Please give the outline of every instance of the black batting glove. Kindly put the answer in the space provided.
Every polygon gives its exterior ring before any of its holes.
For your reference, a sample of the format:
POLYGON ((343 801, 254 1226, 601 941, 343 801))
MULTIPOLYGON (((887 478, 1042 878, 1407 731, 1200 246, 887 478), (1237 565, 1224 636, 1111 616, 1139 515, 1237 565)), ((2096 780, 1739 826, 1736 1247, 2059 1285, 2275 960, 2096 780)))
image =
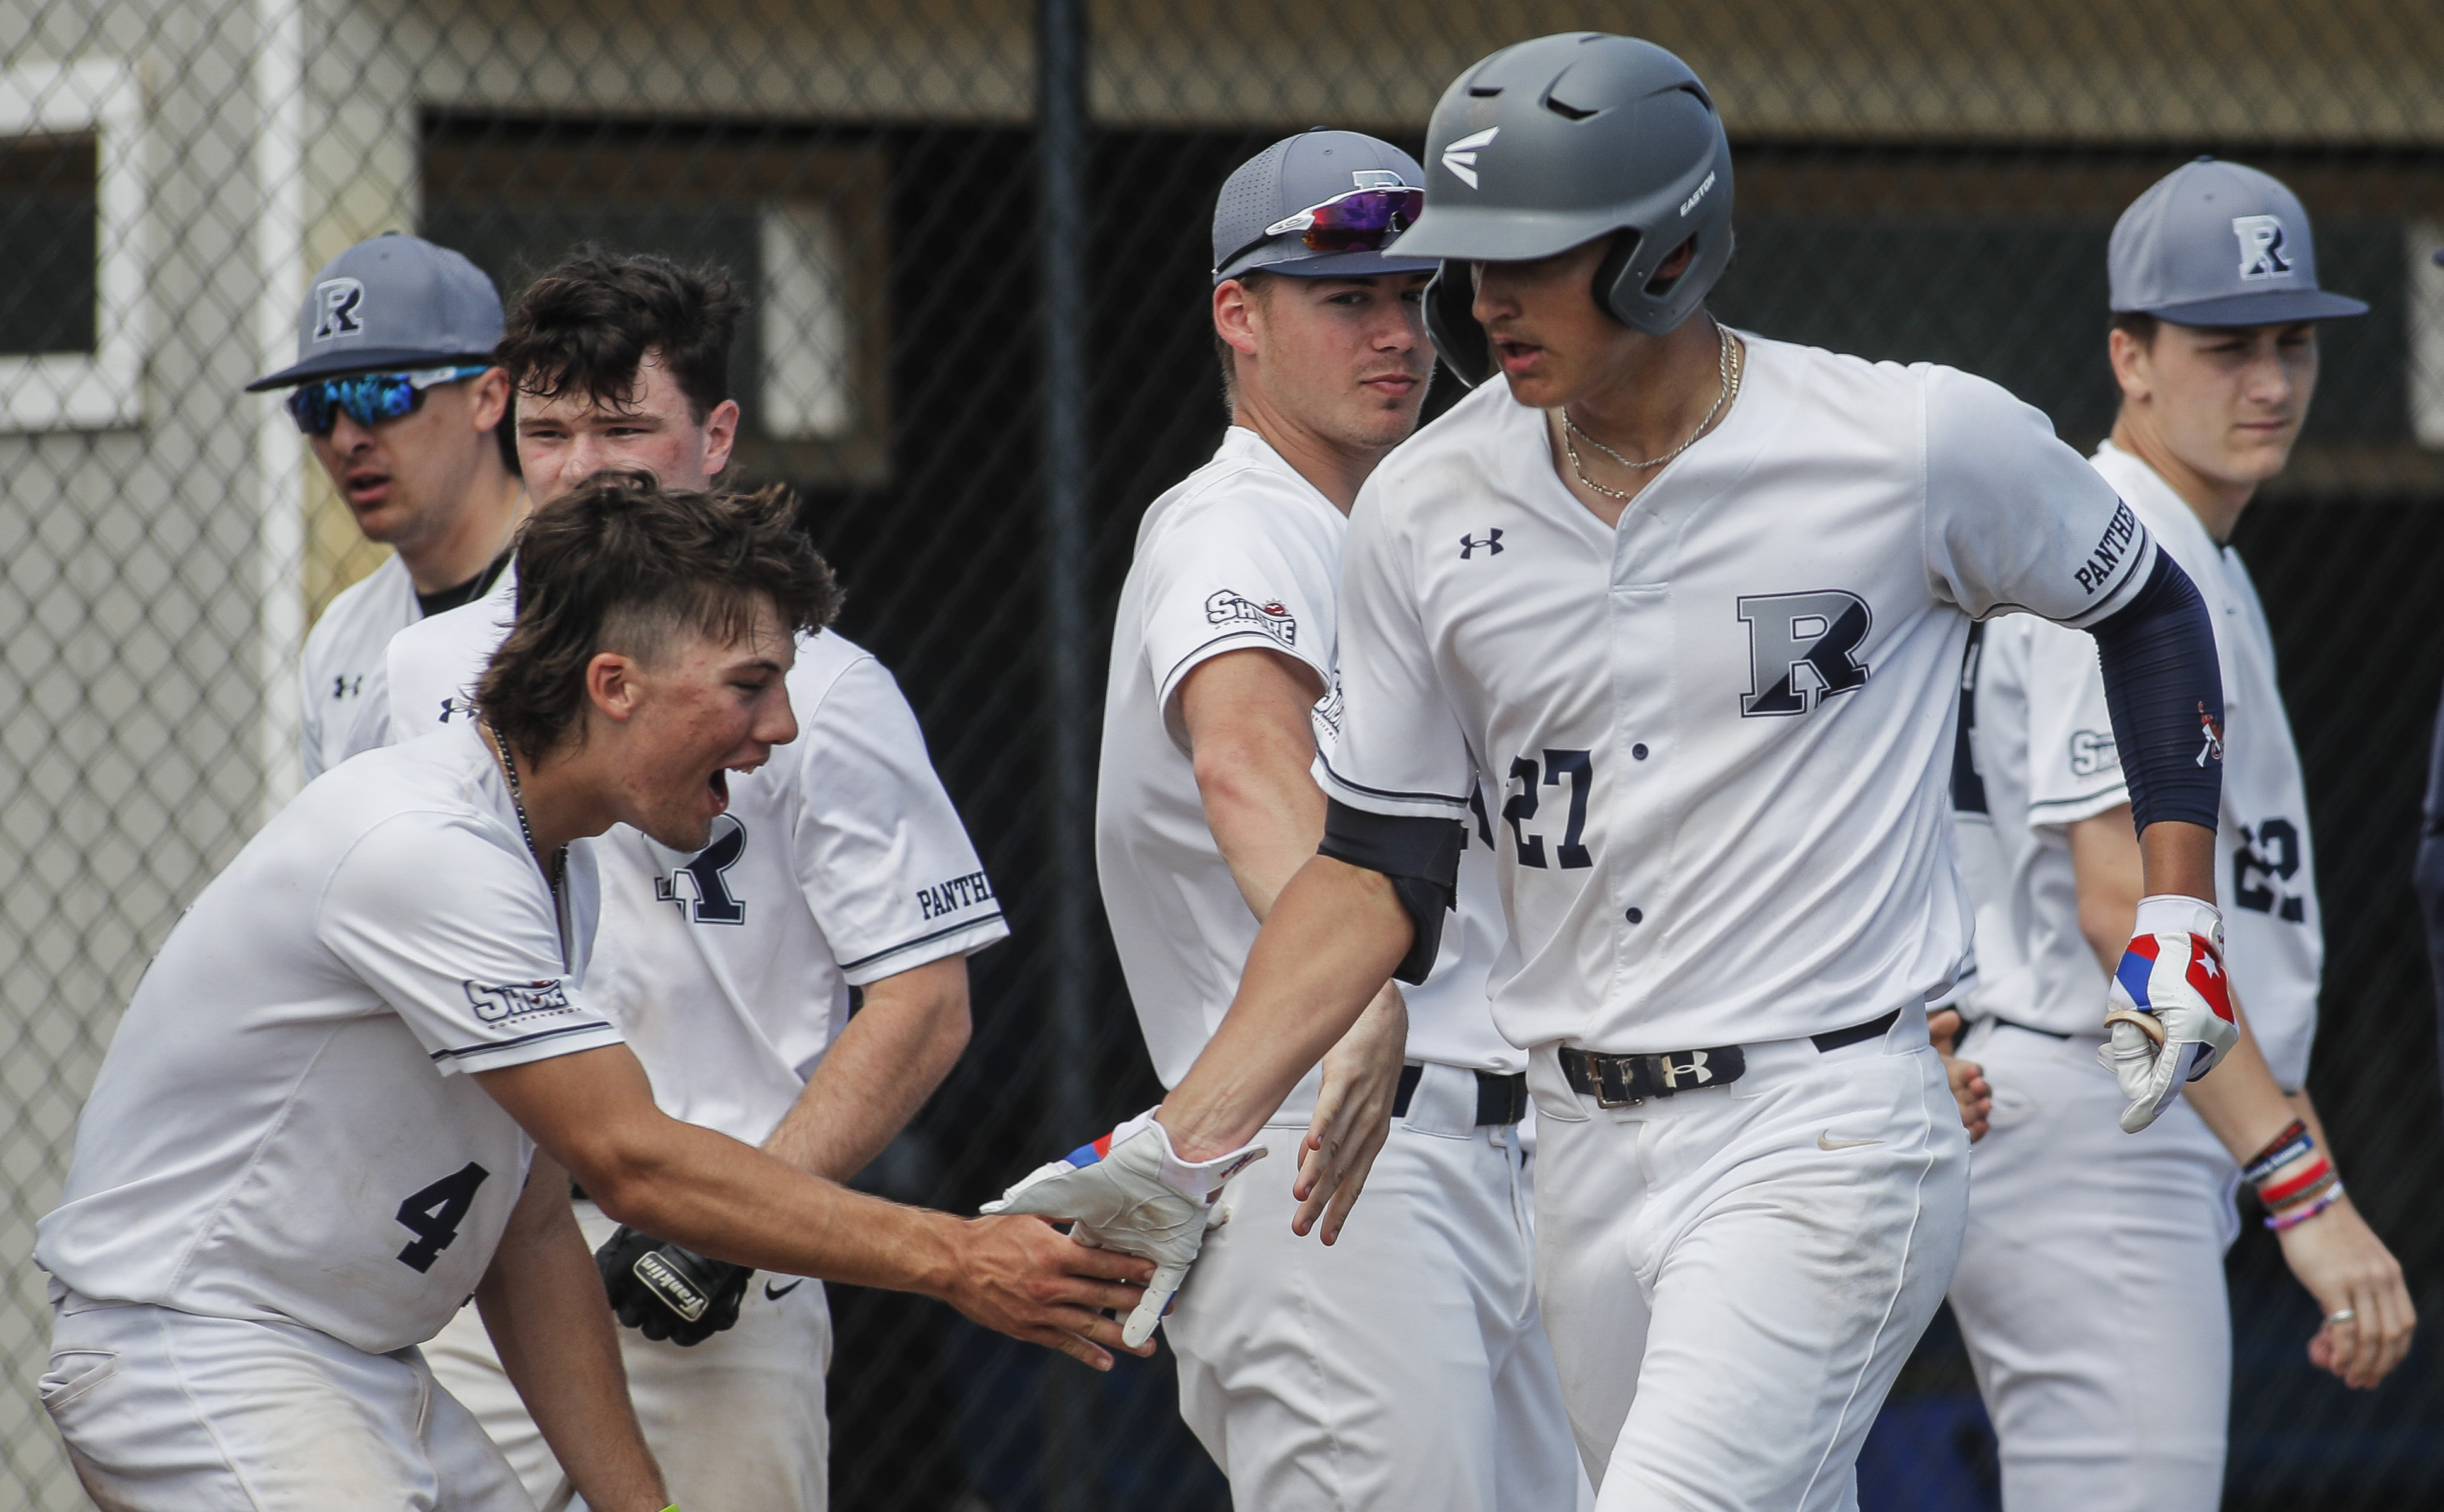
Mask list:
POLYGON ((753 1268, 706 1257, 623 1226, 595 1253, 611 1309, 624 1325, 639 1329, 646 1337, 691 1347, 735 1324, 753 1268))

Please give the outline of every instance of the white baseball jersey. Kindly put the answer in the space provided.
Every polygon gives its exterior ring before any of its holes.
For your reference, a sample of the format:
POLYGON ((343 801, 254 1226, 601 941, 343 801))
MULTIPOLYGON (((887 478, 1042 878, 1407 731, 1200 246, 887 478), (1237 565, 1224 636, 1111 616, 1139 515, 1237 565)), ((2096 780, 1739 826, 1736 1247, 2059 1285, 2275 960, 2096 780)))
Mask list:
POLYGON ((384 691, 388 711, 381 737, 388 743, 412 740, 455 719, 472 718, 475 684, 514 620, 518 577, 514 558, 484 597, 394 633, 384 654, 384 691))
MULTIPOLYGON (((872 655, 826 631, 800 640, 787 686, 801 733, 755 772, 730 775, 730 804, 703 852, 674 853, 623 824, 600 839, 603 924, 589 996, 620 1026, 651 1076, 657 1103, 671 1116, 760 1146, 787 1114, 848 1017, 849 990, 940 958, 975 952, 1009 934, 999 900, 932 765, 916 717, 892 676, 872 655)), ((396 637, 389 657, 393 729, 402 738, 469 721, 472 691, 515 610, 512 574, 486 599, 431 618, 396 637)))
POLYGON ((332 599, 307 636, 300 663, 301 740, 305 781, 309 782, 369 746, 351 738, 365 711, 386 705, 384 651, 394 634, 422 618, 415 587, 401 560, 395 553, 371 573, 332 599))
MULTIPOLYGON (((1167 1087, 1183 1077, 1226 1014, 1259 927, 1208 826, 1176 695, 1188 673, 1217 655, 1255 647, 1291 656, 1312 670, 1327 691, 1311 714, 1319 752, 1330 753, 1338 740, 1341 710, 1335 665, 1336 610, 1345 517, 1250 429, 1231 426, 1213 460, 1153 503, 1142 521, 1114 630, 1097 807, 1098 874, 1116 945, 1157 1072, 1167 1087)), ((1484 1001, 1485 970, 1500 942, 1490 874, 1481 843, 1462 858, 1462 908, 1447 924, 1435 969, 1424 986, 1407 988, 1410 1060, 1511 1073, 1524 1069, 1525 1056, 1494 1030, 1484 1001)), ((1288 1105, 1311 1105, 1316 1074, 1312 1070, 1288 1105)))
MULTIPOLYGON (((2270 632, 2250 578, 2237 553, 2213 542, 2192 510, 2150 467, 2106 443, 2093 463, 2196 585, 2213 619, 2227 704, 2217 857, 2228 964, 2278 1084, 2292 1090, 2304 1084, 2315 1025, 2323 946, 2304 781, 2279 691, 2270 632)), ((2013 621, 1989 626, 1976 693, 1975 750, 2003 860, 1999 907, 1980 906, 1981 931, 1996 913, 2030 969, 2025 1003, 1991 1005, 2003 1017, 2053 1032, 2092 1034, 2100 1023, 2107 983, 2080 928, 2066 826, 2130 802, 2091 640, 2043 623, 2013 621)))
POLYGON ((1940 366, 1881 364, 1749 336, 1745 390, 1719 428, 1660 471, 1610 529, 1565 489, 1551 463, 1546 418, 1490 383, 1385 460, 1352 512, 1341 609, 1344 729, 1326 779, 1342 802, 1380 814, 1464 820, 1477 772, 1502 784, 1495 848, 1510 934, 1493 976, 1496 1023, 1515 1043, 1569 1042, 1618 1054, 1792 1038, 1847 1026, 1946 986, 1969 948, 1971 920, 1947 835, 1956 684, 1969 618, 2019 609, 2086 626, 2137 593, 2154 561, 2145 530, 2040 414, 1989 382, 1940 366))
POLYGON ((618 1043, 621 1036, 582 990, 599 905, 594 861, 584 841, 571 846, 566 885, 558 903, 526 845, 496 761, 472 729, 368 755, 319 779, 259 833, 184 913, 136 991, 81 1118, 64 1202, 39 1225, 38 1262, 75 1293, 225 1318, 303 1324, 374 1354, 431 1338, 482 1278, 523 1182, 532 1146, 510 1117, 465 1075, 618 1043))

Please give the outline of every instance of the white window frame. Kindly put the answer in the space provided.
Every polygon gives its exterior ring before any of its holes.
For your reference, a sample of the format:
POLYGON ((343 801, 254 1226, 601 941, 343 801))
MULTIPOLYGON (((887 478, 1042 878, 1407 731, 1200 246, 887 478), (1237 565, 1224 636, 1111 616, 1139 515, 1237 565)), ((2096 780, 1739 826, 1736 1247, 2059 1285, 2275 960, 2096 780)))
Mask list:
POLYGON ((0 138, 90 134, 97 143, 96 345, 91 353, 0 356, 0 433, 134 427, 143 420, 143 370, 150 334, 151 306, 146 292, 144 134, 142 94, 134 66, 117 60, 0 68, 0 138))

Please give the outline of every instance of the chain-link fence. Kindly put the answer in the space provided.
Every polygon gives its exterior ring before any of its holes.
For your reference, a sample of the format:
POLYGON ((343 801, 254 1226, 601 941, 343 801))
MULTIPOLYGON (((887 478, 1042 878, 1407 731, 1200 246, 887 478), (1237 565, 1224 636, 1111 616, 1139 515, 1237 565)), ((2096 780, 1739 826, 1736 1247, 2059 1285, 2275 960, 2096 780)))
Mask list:
MULTIPOLYGON (((2374 307, 2324 331, 2323 386, 2293 468, 2249 514, 2238 540, 2268 603, 2309 781, 2330 949, 2314 1086, 2358 1202, 2404 1260, 2428 1318, 2444 1317, 2444 1221, 2419 1193, 2444 1176, 2430 989, 2406 884, 2424 742, 2444 661, 2444 10, 2410 0, 1726 0, 1721 5, 1059 0, 0 0, 0 1502, 49 1509, 81 1504, 32 1394, 49 1322, 30 1229, 56 1198, 74 1116, 128 991, 181 908, 296 784, 294 656, 319 607, 376 562, 273 403, 240 385, 286 360, 309 272, 355 239, 401 227, 465 250, 507 290, 579 240, 727 263, 756 296, 733 377, 747 415, 739 473, 805 489, 852 596, 842 628, 897 672, 1008 907, 1015 937, 974 960, 977 1038, 948 1085, 867 1179, 891 1194, 966 1210, 1042 1154, 1157 1096, 1105 936, 1087 846, 1105 633, 1139 510, 1210 452, 1222 421, 1204 314, 1211 196, 1231 167, 1284 132, 1321 122, 1379 131, 1415 149, 1443 83, 1500 44, 1577 25, 1638 33, 1680 50, 1716 92, 1737 145, 1739 256, 1715 303, 1737 324, 1869 356, 1952 361, 2012 386, 2084 448, 2112 417, 2103 353, 2103 243, 2120 207, 2170 166, 2210 150, 2282 175, 2316 216, 2322 280, 2374 307)), ((836 1503, 845 1509, 1222 1507, 1228 1493, 1174 1412, 1168 1359, 1098 1378, 911 1299, 839 1288, 833 1395, 836 1503)), ((2444 1386, 2427 1346, 2379 1394, 2352 1398, 2304 1360, 2315 1311, 2254 1224, 2231 1259, 2237 1367, 2228 1506, 2396 1508, 2444 1495, 2444 1386)), ((1871 1508, 1993 1506, 1992 1446, 1954 1337, 1939 1323, 1905 1378, 1863 1466, 1871 1508)))

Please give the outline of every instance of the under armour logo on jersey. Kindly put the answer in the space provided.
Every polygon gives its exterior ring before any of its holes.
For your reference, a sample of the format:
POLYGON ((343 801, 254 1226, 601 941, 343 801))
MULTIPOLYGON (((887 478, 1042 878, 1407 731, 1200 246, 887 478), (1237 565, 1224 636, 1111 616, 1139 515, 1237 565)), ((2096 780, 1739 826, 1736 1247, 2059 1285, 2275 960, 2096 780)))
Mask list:
POLYGON ((723 874, 741 858, 748 839, 744 824, 727 812, 714 820, 712 842, 684 864, 655 879, 657 900, 675 904, 699 924, 744 925, 746 911, 744 901, 731 894, 723 874), (684 892, 679 878, 688 878, 684 892))
POLYGON ((353 677, 343 675, 335 675, 333 679, 333 691, 331 696, 335 699, 343 699, 358 695, 361 691, 362 674, 353 677))
POLYGON ((475 706, 472 701, 454 696, 445 696, 440 702, 440 712, 437 722, 447 725, 454 716, 463 715, 472 719, 475 713, 475 706))
POLYGON ((2220 763, 2224 757, 2224 745, 2220 721, 2208 710, 2201 700, 2197 705, 2203 734, 2202 747, 2195 759, 2195 765, 2203 768, 2211 760, 2220 763))
POLYGON ((1441 164, 1471 189, 1479 187, 1479 176, 1475 167, 1479 151, 1493 142, 1500 129, 1497 125, 1448 143, 1441 156, 1441 164))
POLYGON ((2245 281, 2287 276, 2293 270, 2291 263, 2284 252, 2285 230, 2279 218, 2269 213, 2233 217, 2231 227, 2239 244, 2239 277, 2245 281))
POLYGON ((1707 1068, 1708 1051, 1689 1051, 1686 1062, 1675 1061, 1668 1058, 1664 1058, 1663 1074, 1666 1086, 1676 1090, 1684 1085, 1694 1086, 1703 1084, 1713 1079, 1713 1073, 1707 1068))
POLYGON ((1864 686, 1869 671, 1855 655, 1871 627, 1871 613, 1865 599, 1842 590, 1739 597, 1736 616, 1749 626, 1752 664, 1750 687, 1740 702, 1743 717, 1805 714, 1824 699, 1864 686))
POLYGON ((1482 549, 1490 555, 1498 555, 1505 549, 1500 543, 1504 531, 1499 527, 1489 527, 1485 540, 1480 541, 1465 533, 1461 539, 1462 549, 1459 554, 1461 560, 1471 560, 1474 551, 1482 549))
POLYGON ((338 278, 317 285, 315 292, 317 318, 311 340, 317 342, 361 335, 363 329, 361 308, 364 296, 363 285, 354 278, 338 278))

